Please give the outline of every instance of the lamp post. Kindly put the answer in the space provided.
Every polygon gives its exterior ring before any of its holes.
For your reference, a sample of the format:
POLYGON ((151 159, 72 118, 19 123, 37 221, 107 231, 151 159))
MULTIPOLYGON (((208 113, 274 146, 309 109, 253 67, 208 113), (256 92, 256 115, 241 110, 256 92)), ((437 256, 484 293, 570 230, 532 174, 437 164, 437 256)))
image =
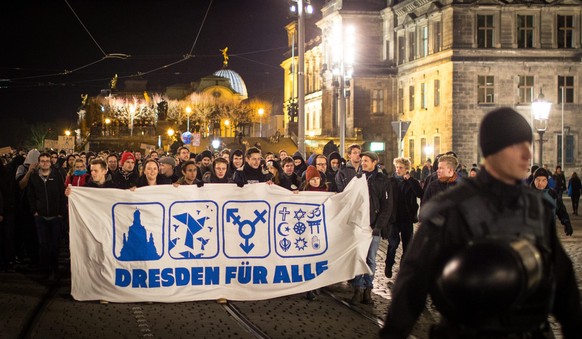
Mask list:
POLYGON ((551 103, 545 100, 541 88, 540 93, 537 99, 533 101, 531 107, 533 116, 536 122, 535 127, 539 135, 539 163, 540 167, 543 167, 543 135, 547 129, 547 124, 551 107, 551 103))
POLYGON ((298 54, 297 83, 298 103, 297 101, 298 114, 298 118, 297 122, 298 126, 298 138, 297 142, 298 146, 298 150, 301 154, 305 154, 305 90, 304 73, 305 41, 305 15, 313 13, 313 8, 310 3, 310 0, 292 0, 298 4, 290 7, 292 12, 297 13, 298 21, 297 27, 298 33, 298 54))
POLYGON ((192 111, 191 107, 189 106, 187 106, 185 110, 186 110, 187 116, 187 131, 190 132, 189 123, 190 115, 192 111))
POLYGON ((565 155, 564 150, 565 152, 564 145, 565 136, 564 133, 564 98, 565 100, 564 93, 564 86, 562 86, 561 89, 561 141, 561 146, 560 144, 561 150, 561 170, 563 173, 565 169, 564 167, 564 163, 565 155))
POLYGON ((340 148, 341 152, 345 152, 346 124, 346 100, 350 95, 350 81, 352 77, 353 71, 354 54, 355 30, 354 26, 348 26, 344 29, 339 21, 333 26, 333 42, 331 43, 332 49, 333 66, 332 73, 337 78, 338 100, 339 130, 340 148))
POLYGON ((262 117, 264 113, 264 109, 263 108, 259 108, 258 111, 259 118, 260 124, 260 133, 259 137, 262 137, 262 117))

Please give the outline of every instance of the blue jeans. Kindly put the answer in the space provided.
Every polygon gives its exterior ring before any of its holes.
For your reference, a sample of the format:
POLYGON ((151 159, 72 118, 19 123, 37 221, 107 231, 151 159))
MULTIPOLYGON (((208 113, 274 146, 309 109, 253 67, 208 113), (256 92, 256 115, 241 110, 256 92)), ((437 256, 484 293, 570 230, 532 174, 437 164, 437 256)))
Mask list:
POLYGON ((357 288, 373 288, 373 283, 376 266, 376 256, 380 245, 381 237, 379 236, 373 236, 372 241, 369 248, 366 260, 366 263, 369 267, 373 274, 368 274, 360 275, 356 276, 353 281, 353 286, 357 288))
POLYGON ((62 233, 62 218, 58 217, 51 219, 46 219, 40 216, 34 216, 37 233, 39 248, 40 270, 44 273, 50 273, 51 270, 56 271, 58 267, 59 246, 62 233))

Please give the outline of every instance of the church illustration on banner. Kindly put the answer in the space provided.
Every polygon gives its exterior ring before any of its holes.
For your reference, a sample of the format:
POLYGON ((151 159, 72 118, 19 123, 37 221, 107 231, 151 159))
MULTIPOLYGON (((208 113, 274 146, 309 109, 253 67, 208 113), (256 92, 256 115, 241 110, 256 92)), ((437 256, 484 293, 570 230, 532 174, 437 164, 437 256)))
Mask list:
POLYGON ((157 260, 162 256, 158 254, 154 241, 153 235, 151 232, 148 237, 146 228, 141 224, 141 212, 137 208, 134 213, 133 223, 129 228, 128 232, 123 234, 123 243, 120 255, 118 259, 124 261, 157 260))

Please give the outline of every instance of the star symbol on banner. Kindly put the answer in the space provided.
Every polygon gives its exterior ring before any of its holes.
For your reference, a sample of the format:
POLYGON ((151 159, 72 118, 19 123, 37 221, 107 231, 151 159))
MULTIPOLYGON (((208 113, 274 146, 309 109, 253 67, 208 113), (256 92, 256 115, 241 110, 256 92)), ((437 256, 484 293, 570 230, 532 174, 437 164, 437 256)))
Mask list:
POLYGON ((299 221, 304 218, 305 218, 305 216, 306 212, 304 211, 300 208, 300 209, 294 212, 295 214, 294 218, 298 220, 299 221))

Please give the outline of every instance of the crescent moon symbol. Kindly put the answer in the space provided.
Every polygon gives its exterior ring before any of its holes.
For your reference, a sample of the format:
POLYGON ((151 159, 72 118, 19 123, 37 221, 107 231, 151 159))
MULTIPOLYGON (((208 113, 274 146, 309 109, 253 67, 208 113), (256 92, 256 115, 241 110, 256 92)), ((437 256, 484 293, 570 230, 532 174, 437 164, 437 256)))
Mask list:
POLYGON ((289 233, 285 234, 281 231, 281 226, 285 225, 289 225, 288 224, 287 222, 282 222, 282 224, 281 222, 277 228, 277 230, 278 234, 284 237, 289 235, 289 233))

